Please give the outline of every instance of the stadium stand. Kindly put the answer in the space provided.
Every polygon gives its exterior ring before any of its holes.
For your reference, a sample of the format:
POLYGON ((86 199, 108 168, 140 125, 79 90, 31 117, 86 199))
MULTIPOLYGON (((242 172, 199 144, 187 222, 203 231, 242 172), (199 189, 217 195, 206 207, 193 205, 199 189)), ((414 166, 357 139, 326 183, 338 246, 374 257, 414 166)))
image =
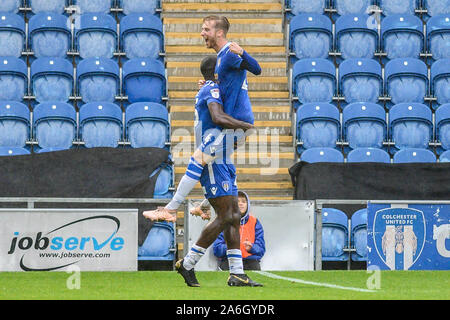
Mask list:
POLYGON ((0 146, 5 147, 18 147, 23 148, 27 147, 26 143, 30 138, 31 129, 30 118, 30 112, 27 106, 22 103, 15 101, 0 101, 0 146))
POLYGON ((352 214, 351 219, 351 245, 356 251, 351 253, 351 257, 352 261, 367 261, 368 252, 367 245, 367 209, 365 208, 357 211, 352 214))
POLYGON ((433 138, 433 125, 431 109, 425 105, 417 103, 401 103, 392 107, 389 112, 389 127, 390 137, 394 144, 393 148, 390 149, 393 154, 396 150, 408 148, 420 148, 427 149, 433 138))
POLYGON ((300 159, 300 161, 304 161, 310 163, 324 162, 328 162, 343 163, 344 161, 344 157, 342 153, 338 150, 334 148, 316 148, 312 147, 302 152, 300 159))
POLYGON ((70 27, 70 20, 65 16, 61 14, 48 12, 44 12, 33 15, 29 21, 29 32, 28 43, 29 49, 33 52, 35 57, 56 57, 65 58, 69 50, 71 50, 72 44, 72 37, 70 27))
POLYGON ((343 134, 343 140, 347 142, 350 149, 363 148, 367 147, 374 148, 383 148, 383 142, 387 140, 387 133, 386 114, 384 108, 377 104, 357 102, 347 105, 342 112, 343 134))
POLYGON ((25 49, 26 30, 26 26, 24 21, 22 17, 14 13, 2 12, 0 15, 0 56, 10 56, 20 58, 22 53, 25 49))
POLYGON ((118 147, 119 143, 122 139, 122 132, 123 128, 122 119, 122 109, 117 105, 107 101, 103 102, 93 102, 84 104, 80 109, 79 114, 79 138, 83 141, 86 148, 101 147, 118 147))
POLYGON ((73 73, 73 66, 71 62, 62 58, 54 57, 56 58, 37 58, 31 65, 31 70, 30 77, 32 94, 34 95, 37 102, 53 101, 68 102, 73 93, 74 88, 73 73))
POLYGON ((405 148, 395 153, 393 157, 393 163, 433 163, 437 161, 435 154, 429 150, 425 149, 415 148, 405 148))
POLYGON ((369 162, 388 163, 392 163, 389 154, 385 151, 381 149, 376 148, 364 147, 360 147, 362 148, 357 148, 350 151, 347 157, 347 163, 369 162))
POLYGON ((431 53, 434 60, 450 58, 450 51, 448 45, 450 41, 450 13, 446 14, 440 15, 432 17, 428 20, 426 25, 427 35, 427 48, 430 54, 431 53))
POLYGON ((45 102, 36 106, 33 111, 33 138, 38 143, 34 147, 34 152, 47 152, 55 150, 63 150, 71 148, 76 139, 77 129, 76 109, 71 105, 63 102, 45 102))
POLYGON ((349 254, 344 250, 349 248, 348 237, 348 220, 347 216, 343 211, 333 208, 324 208, 322 212, 322 261, 347 261, 349 258, 349 254))
POLYGON ((140 103, 134 103, 128 106, 125 112, 125 136, 127 141, 129 141, 132 148, 151 147, 165 148, 170 139, 170 130, 169 115, 165 106, 155 103, 138 102, 140 103))

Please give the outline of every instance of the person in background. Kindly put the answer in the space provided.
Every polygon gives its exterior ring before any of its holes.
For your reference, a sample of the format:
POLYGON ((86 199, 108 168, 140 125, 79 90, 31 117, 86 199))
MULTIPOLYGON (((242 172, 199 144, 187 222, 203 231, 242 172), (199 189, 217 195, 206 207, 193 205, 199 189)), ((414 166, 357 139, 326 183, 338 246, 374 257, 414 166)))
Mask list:
MULTIPOLYGON (((265 248, 264 231, 260 222, 257 218, 250 214, 250 201, 248 195, 242 191, 238 191, 238 203, 241 215, 240 226, 240 247, 242 254, 244 270, 261 270, 260 262, 265 253, 265 248)), ((218 237, 213 244, 213 253, 219 260, 219 269, 224 270, 228 270, 228 261, 226 253, 227 249, 223 232, 218 237)))

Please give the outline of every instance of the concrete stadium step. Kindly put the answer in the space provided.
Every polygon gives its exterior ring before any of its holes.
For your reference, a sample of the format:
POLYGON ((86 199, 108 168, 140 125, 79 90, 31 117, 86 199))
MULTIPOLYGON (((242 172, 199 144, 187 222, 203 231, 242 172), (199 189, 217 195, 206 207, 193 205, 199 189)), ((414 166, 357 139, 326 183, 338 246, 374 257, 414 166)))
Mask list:
MULTIPOLYGON (((251 45, 254 46, 284 46, 284 37, 283 33, 277 32, 272 33, 264 32, 230 32, 226 35, 228 40, 236 42, 243 47, 251 45)), ((175 45, 204 45, 205 43, 204 39, 200 37, 198 33, 182 32, 166 32, 165 34, 166 46, 175 45)))
POLYGON ((236 1, 232 2, 216 1, 202 2, 198 1, 194 2, 170 2, 164 1, 162 4, 163 13, 180 14, 203 13, 212 13, 240 14, 268 14, 273 13, 279 15, 282 11, 283 7, 280 1, 236 1))
MULTIPOLYGON (((170 54, 194 55, 203 55, 210 54, 212 55, 217 53, 213 49, 209 49, 204 46, 196 45, 166 45, 165 48, 166 54, 170 55, 170 54)), ((285 46, 260 46, 248 45, 244 47, 248 53, 256 56, 261 55, 267 56, 270 55, 280 57, 286 56, 286 50, 285 46)))
MULTIPOLYGON (((265 101, 268 99, 283 99, 279 102, 287 102, 289 98, 289 91, 255 91, 249 90, 249 96, 253 103, 257 99, 261 99, 265 101)), ((191 100, 195 99, 195 95, 196 95, 198 90, 194 91, 188 90, 190 91, 178 90, 169 90, 169 99, 187 99, 191 100)))

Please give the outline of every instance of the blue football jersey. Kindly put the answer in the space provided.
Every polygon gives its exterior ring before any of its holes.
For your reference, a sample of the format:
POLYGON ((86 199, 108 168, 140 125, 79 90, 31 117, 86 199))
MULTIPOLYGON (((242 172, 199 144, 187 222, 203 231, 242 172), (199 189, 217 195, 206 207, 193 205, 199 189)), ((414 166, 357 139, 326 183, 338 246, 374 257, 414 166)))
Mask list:
POLYGON ((199 91, 196 96, 195 109, 195 118, 194 123, 196 140, 198 145, 203 139, 206 132, 210 132, 215 129, 220 130, 223 129, 215 124, 212 120, 211 115, 208 108, 208 103, 215 102, 221 105, 223 105, 221 98, 220 91, 218 86, 215 82, 208 80, 204 85, 199 91))
POLYGON ((248 93, 247 71, 239 68, 243 60, 240 56, 230 51, 229 47, 230 43, 227 43, 219 52, 217 55, 217 59, 215 73, 217 75, 220 91, 224 104, 224 112, 236 119, 253 124, 254 122, 254 117, 248 93))

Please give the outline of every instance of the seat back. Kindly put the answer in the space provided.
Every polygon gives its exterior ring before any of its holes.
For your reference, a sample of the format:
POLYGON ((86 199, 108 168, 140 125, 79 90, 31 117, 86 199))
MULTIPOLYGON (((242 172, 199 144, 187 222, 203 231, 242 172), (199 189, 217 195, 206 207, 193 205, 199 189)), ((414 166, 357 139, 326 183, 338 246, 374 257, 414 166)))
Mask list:
POLYGON ((38 102, 53 101, 68 102, 73 92, 74 83, 73 78, 73 67, 72 63, 65 59, 61 58, 46 58, 39 58, 34 61, 31 66, 31 84, 32 92, 38 102))
POLYGON ((80 108, 79 115, 79 120, 80 126, 79 133, 80 137, 85 143, 85 148, 100 147, 118 147, 118 143, 122 140, 122 112, 120 107, 113 103, 107 102, 92 102, 84 105, 80 108))
POLYGON ((354 149, 364 147, 379 148, 383 148, 383 141, 385 141, 387 137, 387 133, 386 114, 384 108, 377 104, 357 102, 346 106, 343 111, 343 139, 349 143, 349 148, 354 149))
POLYGON ((67 56, 67 52, 71 49, 71 41, 70 20, 65 16, 61 14, 48 12, 43 12, 37 14, 30 18, 29 23, 29 46, 33 51, 35 57, 59 57, 63 58, 67 56))
POLYGON ((439 159, 439 162, 445 163, 450 162, 450 150, 448 150, 444 152, 440 155, 439 159))
POLYGON ((0 3, 0 12, 9 13, 18 13, 20 8, 22 4, 22 0, 2 0, 0 3))
POLYGON ((123 66, 123 88, 125 93, 128 97, 128 101, 131 103, 140 102, 151 102, 162 103, 162 99, 166 92, 166 88, 165 67, 160 61, 148 58, 138 58, 127 61, 123 66), (148 90, 148 88, 152 88, 152 90, 148 90))
POLYGON ((348 219, 345 213, 340 210, 332 208, 322 208, 322 261, 343 261, 348 260, 348 253, 343 250, 348 246, 348 219))
POLYGON ((338 14, 342 16, 342 15, 355 14, 363 14, 368 12, 368 8, 375 3, 371 0, 334 0, 334 6, 337 11, 338 14))
POLYGON ((6 147, 0 146, 0 156, 7 156, 26 155, 31 153, 27 150, 27 149, 19 147, 6 147))
POLYGON ((149 259, 147 260, 172 260, 176 257, 174 256, 175 242, 175 234, 174 227, 173 223, 165 222, 155 222, 149 232, 143 244, 138 249, 138 257, 144 257, 149 259))
POLYGON ((434 60, 450 58, 450 49, 449 45, 450 39, 450 13, 441 15, 435 16, 431 18, 427 21, 427 47, 428 51, 432 53, 432 57, 434 60))
POLYGON ((289 47, 291 52, 293 52, 298 59, 309 58, 328 58, 328 54, 332 49, 332 45, 333 41, 331 20, 327 17, 321 14, 315 14, 310 13, 306 14, 300 14, 292 18, 290 25, 289 47))
POLYGON ((123 10, 124 14, 127 15, 134 13, 144 13, 155 14, 157 9, 161 8, 161 0, 118 0, 120 7, 124 9, 123 10))
POLYGON ((298 97, 300 103, 321 102, 331 102, 336 92, 336 70, 334 64, 325 59, 316 58, 318 59, 301 59, 294 64, 293 71, 293 83, 292 90, 294 96, 298 97))
POLYGON ((393 159, 393 163, 432 163, 436 162, 436 157, 434 153, 429 150, 425 149, 413 148, 405 148, 395 153, 393 159))
POLYGON ((412 58, 397 58, 399 59, 394 59, 388 62, 385 67, 385 90, 391 98, 391 103, 396 104, 404 102, 411 102, 424 103, 424 98, 428 92, 428 70, 426 64, 420 60, 412 58))
POLYGON ((356 59, 348 59, 342 62, 339 67, 340 87, 341 94, 345 96, 345 101, 348 103, 364 101, 365 102, 371 102, 375 103, 378 102, 378 97, 382 95, 383 89, 382 71, 379 63, 371 59, 360 58, 356 59))
POLYGON ((119 91, 120 78, 119 77, 119 67, 117 63, 111 59, 99 58, 88 58, 80 61, 77 67, 77 83, 78 93, 84 102, 106 101, 110 102, 114 102, 115 98, 119 91))
POLYGON ((412 58, 419 58, 424 46, 423 23, 418 17, 401 14, 396 14, 382 19, 381 26, 382 48, 387 54, 388 59, 403 58, 411 57, 412 58))
POLYGON ((117 30, 117 24, 115 20, 111 15, 102 13, 86 13, 77 17, 75 23, 76 30, 75 31, 75 44, 79 53, 81 58, 83 59, 95 57, 106 58, 112 59, 117 48, 118 41, 117 30))
POLYGON ((446 59, 441 59, 433 63, 431 67, 431 94, 437 98, 437 104, 440 105, 450 103, 450 72, 449 68, 450 62, 450 58, 446 59))
POLYGON ((336 143, 340 138, 340 133, 339 110, 333 105, 326 103, 310 103, 302 106, 297 110, 297 140, 303 142, 303 145, 298 149, 298 153, 301 153, 303 149, 307 149, 315 147, 322 147, 336 148, 336 143))
POLYGON ((433 138, 433 130, 432 113, 429 107, 425 105, 417 103, 401 103, 392 107, 389 112, 389 124, 390 138, 395 144, 395 149, 414 148, 423 148, 425 149, 429 147, 429 143, 433 138))
POLYGON ((396 14, 405 14, 414 15, 415 11, 415 9, 417 6, 417 2, 421 0, 379 0, 379 4, 385 16, 388 16, 396 14))
POLYGON ((435 113, 436 133, 436 140, 441 143, 440 150, 450 150, 450 103, 446 104, 442 105, 437 109, 435 113))
POLYGON ((131 142, 131 147, 135 148, 146 147, 154 147, 163 148, 165 147, 165 143, 169 141, 170 133, 170 128, 167 109, 165 106, 155 103, 142 102, 131 104, 125 111, 125 133, 127 140, 131 142))
POLYGON ((356 211, 351 217, 351 238, 352 246, 357 250, 351 254, 351 259, 354 261, 367 261, 368 254, 367 243, 367 226, 368 222, 367 215, 367 208, 356 211))
POLYGON ((0 101, 0 146, 9 147, 26 147, 26 142, 30 137, 30 112, 27 106, 17 101, 0 101))
POLYGON ((340 16, 336 21, 336 49, 340 52, 343 59, 358 58, 373 58, 375 53, 378 49, 378 33, 376 24, 372 24, 368 23, 370 17, 365 14, 356 15, 354 14, 340 16))
POLYGON ((33 111, 33 136, 38 142, 37 149, 50 148, 62 150, 71 148, 73 143, 76 138, 77 127, 76 112, 75 108, 71 105, 63 102, 45 102, 36 106, 33 111))
POLYGON ((42 12, 49 12, 61 14, 64 13, 65 6, 68 5, 68 0, 28 0, 28 3, 31 8, 32 12, 36 14, 42 12))
POLYGON ((127 58, 131 59, 136 58, 152 58, 156 59, 159 58, 159 54, 164 51, 164 41, 163 26, 161 20, 152 14, 148 13, 130 13, 129 15, 125 16, 121 19, 121 39, 122 49, 126 54, 127 58))
POLYGON ((431 16, 435 16, 443 14, 449 14, 450 12, 450 7, 446 1, 438 0, 423 0, 423 5, 427 10, 427 14, 431 16))
POLYGON ((344 162, 344 158, 343 154, 339 151, 335 149, 331 148, 311 148, 302 152, 301 156, 300 161, 304 161, 310 163, 325 162, 342 163, 344 162))
POLYGON ((155 169, 150 175, 149 178, 151 178, 155 175, 158 174, 157 180, 156 180, 155 184, 153 198, 170 198, 173 196, 173 192, 169 190, 173 185, 173 165, 162 164, 159 168, 155 169))
POLYGON ((350 151, 347 157, 347 162, 350 163, 370 162, 383 163, 389 163, 391 162, 389 154, 385 151, 381 149, 375 148, 357 148, 351 151, 350 151))
POLYGON ((291 14, 296 15, 303 13, 310 13, 323 14, 324 10, 327 6, 329 1, 325 0, 286 0, 286 7, 291 9, 291 14))
POLYGON ((18 58, 12 57, 0 57, 0 101, 22 101, 28 90, 28 69, 26 63, 18 58))
POLYGON ((25 23, 22 17, 13 13, 1 12, 0 10, 0 56, 12 56, 18 58, 20 57, 24 48, 26 35, 25 32, 25 23))
POLYGON ((101 13, 108 14, 113 6, 114 6, 114 0, 72 0, 72 4, 78 7, 79 11, 80 14, 91 13, 101 13))

